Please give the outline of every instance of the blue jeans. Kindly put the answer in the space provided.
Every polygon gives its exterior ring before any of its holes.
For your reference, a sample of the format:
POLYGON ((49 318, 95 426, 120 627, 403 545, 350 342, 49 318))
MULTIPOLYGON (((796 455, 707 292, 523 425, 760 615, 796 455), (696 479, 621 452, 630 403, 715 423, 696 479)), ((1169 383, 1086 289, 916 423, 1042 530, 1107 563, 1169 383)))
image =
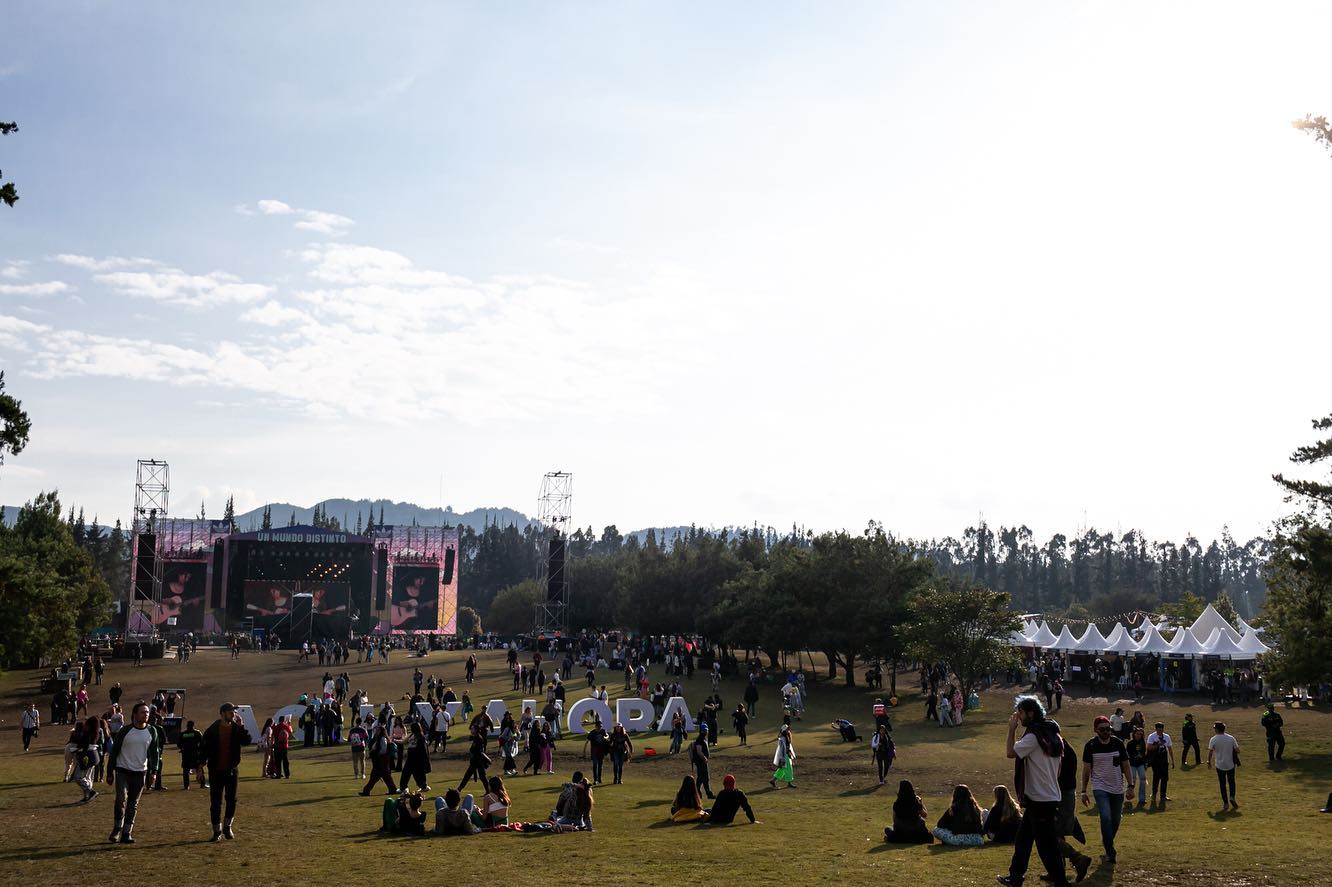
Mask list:
POLYGON ((1121 823, 1121 815, 1125 796, 1121 793, 1113 793, 1097 789, 1092 792, 1100 815, 1100 828, 1103 845, 1107 856, 1112 859, 1116 856, 1114 840, 1121 823))
POLYGON ((625 755, 621 752, 612 751, 610 755, 613 767, 613 781, 618 784, 622 782, 624 763, 625 765, 625 755))
POLYGON ((1146 764, 1140 764, 1138 765, 1131 765, 1131 770, 1133 777, 1138 789, 1138 798, 1139 804, 1145 804, 1146 800, 1147 781, 1146 780, 1146 764))

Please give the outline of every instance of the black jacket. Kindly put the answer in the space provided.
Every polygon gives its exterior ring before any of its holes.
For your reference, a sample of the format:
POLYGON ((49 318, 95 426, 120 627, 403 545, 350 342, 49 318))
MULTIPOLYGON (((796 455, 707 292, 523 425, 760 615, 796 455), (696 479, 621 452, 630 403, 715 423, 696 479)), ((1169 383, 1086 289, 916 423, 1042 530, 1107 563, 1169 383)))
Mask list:
MULTIPOLYGON (((219 769, 221 762, 219 756, 219 720, 210 725, 204 732, 202 741, 203 751, 203 758, 206 762, 210 770, 219 769)), ((239 766, 242 750, 246 746, 252 744, 253 740, 243 724, 238 718, 232 722, 230 737, 231 752, 230 759, 234 768, 239 766)))

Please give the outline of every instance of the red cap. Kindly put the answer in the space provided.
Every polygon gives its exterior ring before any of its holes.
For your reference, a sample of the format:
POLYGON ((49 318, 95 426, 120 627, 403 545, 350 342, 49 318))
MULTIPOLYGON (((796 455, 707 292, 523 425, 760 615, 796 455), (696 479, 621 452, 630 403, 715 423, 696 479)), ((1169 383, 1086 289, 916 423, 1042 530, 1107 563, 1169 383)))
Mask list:
POLYGON ((1103 715, 1094 717, 1093 726, 1094 728, 1098 727, 1103 723, 1109 725, 1110 722, 1108 717, 1103 715))

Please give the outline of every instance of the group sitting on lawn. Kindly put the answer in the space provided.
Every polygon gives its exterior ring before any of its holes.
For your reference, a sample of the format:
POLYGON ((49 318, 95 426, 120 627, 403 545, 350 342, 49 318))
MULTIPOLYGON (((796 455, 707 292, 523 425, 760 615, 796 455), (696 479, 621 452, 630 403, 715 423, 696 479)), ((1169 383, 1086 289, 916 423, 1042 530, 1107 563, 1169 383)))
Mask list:
POLYGON ((899 785, 899 794, 893 805, 893 825, 884 829, 885 841, 889 843, 932 843, 937 839, 942 843, 958 846, 981 846, 987 836, 995 843, 1011 843, 1016 835, 1023 815, 1006 786, 996 786, 994 790, 995 802, 988 810, 980 807, 967 785, 955 786, 951 805, 940 818, 932 832, 926 824, 927 813, 923 802, 910 781, 902 780, 899 785))

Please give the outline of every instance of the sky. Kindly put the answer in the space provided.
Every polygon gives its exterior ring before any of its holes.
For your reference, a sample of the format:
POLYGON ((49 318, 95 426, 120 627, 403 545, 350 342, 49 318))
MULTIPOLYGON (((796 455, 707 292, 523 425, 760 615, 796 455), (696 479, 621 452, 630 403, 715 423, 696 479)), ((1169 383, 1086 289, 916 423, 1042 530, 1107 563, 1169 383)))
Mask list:
POLYGON ((34 422, 30 446, 0 467, 0 501, 14 505, 48 488, 106 522, 130 514, 137 458, 170 462, 172 515, 219 514, 229 494, 240 509, 341 496, 534 511, 543 473, 573 471, 575 525, 762 525, 860 529, 872 518, 904 537, 957 535, 979 519, 1051 533, 1139 527, 1155 538, 1261 533, 1288 508, 1271 478, 1330 408, 1325 338, 1332 302, 1317 271, 1331 230, 1332 159, 1289 121, 1332 110, 1325 42, 1332 16, 1327 4, 789 3, 737 3, 281 4, 26 3, 7 9, 0 114, 21 130, 0 140, 0 168, 22 199, 0 213, 0 369, 34 422))

